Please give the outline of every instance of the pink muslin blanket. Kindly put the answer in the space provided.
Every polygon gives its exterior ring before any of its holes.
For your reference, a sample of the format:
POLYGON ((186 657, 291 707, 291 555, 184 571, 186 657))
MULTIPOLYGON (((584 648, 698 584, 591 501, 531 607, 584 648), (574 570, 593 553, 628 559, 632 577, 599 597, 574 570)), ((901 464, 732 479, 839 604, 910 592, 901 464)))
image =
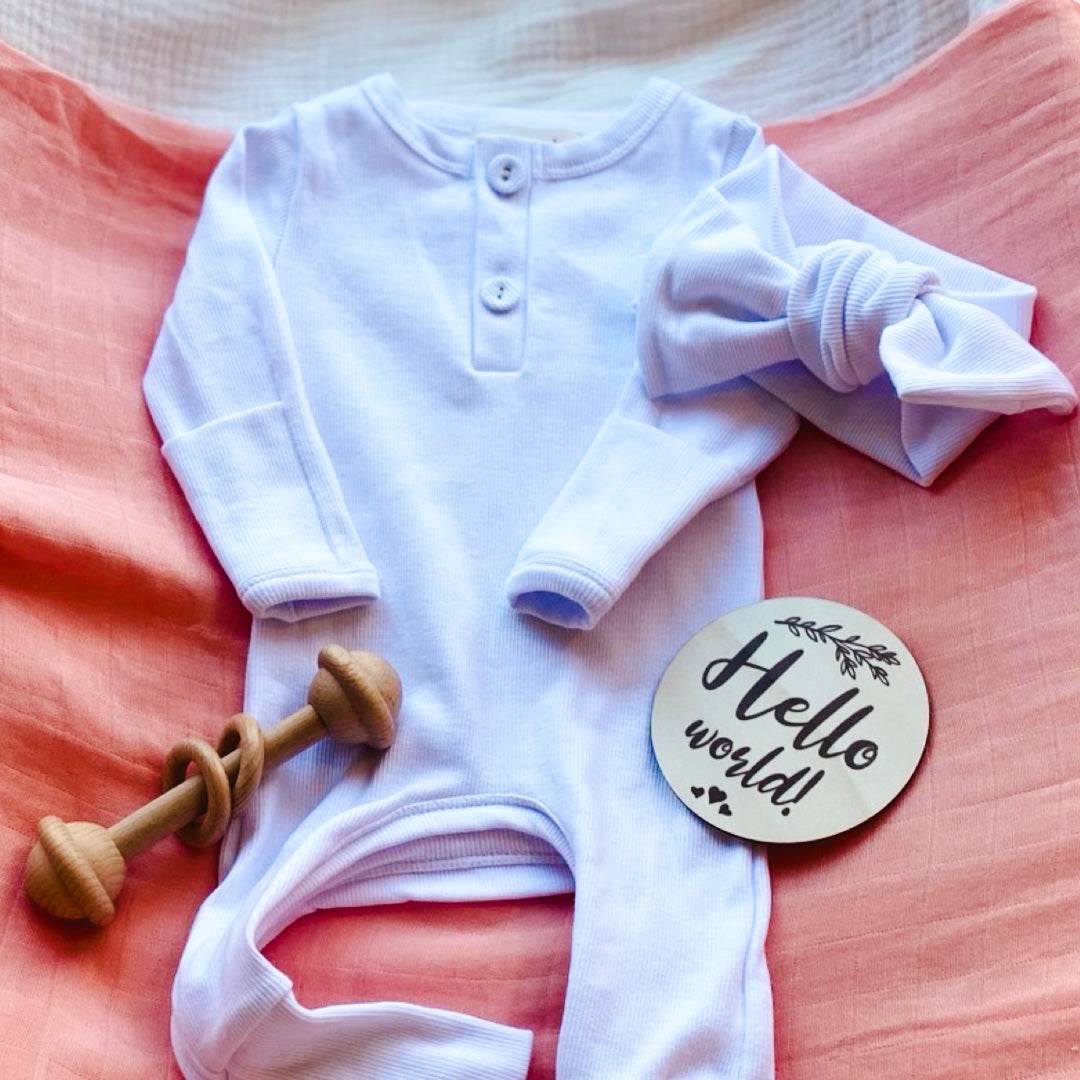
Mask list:
MULTIPOLYGON (((172 740, 192 730, 212 738, 240 703, 247 623, 160 455, 139 383, 208 178, 228 135, 169 121, 101 97, 10 49, 0 48, 0 507, 0 737, 3 892, 0 961, 0 1073, 15 1080, 141 1080, 179 1075, 168 1046, 169 985, 189 921, 214 879, 215 859, 169 840, 133 861, 116 922, 104 933, 39 917, 21 895, 22 863, 40 815, 111 822, 155 794, 159 763, 172 740)), ((1080 1075, 1080 951, 1074 941, 1080 886, 1080 666, 1075 645, 1080 619, 1080 451, 1073 420, 1034 414, 999 421, 927 492, 808 429, 762 479, 769 593, 819 594, 866 608, 901 634, 921 661, 934 705, 931 748, 911 788, 882 817, 850 836, 772 855, 775 901, 771 938, 780 1080, 882 1076, 894 1080, 1046 1080, 1080 1075)), ((1069 322, 1080 312, 1080 8, 1069 0, 1024 0, 982 22, 899 82, 857 105, 770 130, 771 137, 832 188, 905 230, 1038 286, 1035 343, 1078 381, 1080 341, 1069 322)), ((292 977, 304 1005, 392 997, 468 1011, 537 1031, 533 1076, 552 1076, 573 914, 568 896, 520 903, 428 905, 315 913, 286 929, 265 952, 292 977)))

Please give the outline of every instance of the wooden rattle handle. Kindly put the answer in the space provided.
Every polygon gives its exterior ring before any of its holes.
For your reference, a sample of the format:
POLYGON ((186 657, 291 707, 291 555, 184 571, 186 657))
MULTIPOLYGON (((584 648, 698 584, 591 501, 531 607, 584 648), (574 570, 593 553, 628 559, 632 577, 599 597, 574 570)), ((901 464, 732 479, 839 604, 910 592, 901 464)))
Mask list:
POLYGON ((29 897, 40 909, 63 919, 86 918, 99 926, 111 922, 115 912, 114 902, 123 884, 126 860, 175 830, 186 842, 203 847, 221 838, 232 815, 239 811, 256 791, 264 769, 284 761, 326 736, 348 743, 362 743, 382 750, 392 743, 401 700, 401 685, 395 670, 379 656, 330 644, 319 651, 318 670, 309 688, 308 703, 264 733, 251 716, 241 713, 230 719, 216 751, 201 739, 184 739, 171 750, 163 769, 163 794, 107 829, 89 822, 66 823, 51 815, 38 822, 39 839, 28 856, 24 886, 29 897), (194 764, 197 771, 185 779, 188 764, 194 764))

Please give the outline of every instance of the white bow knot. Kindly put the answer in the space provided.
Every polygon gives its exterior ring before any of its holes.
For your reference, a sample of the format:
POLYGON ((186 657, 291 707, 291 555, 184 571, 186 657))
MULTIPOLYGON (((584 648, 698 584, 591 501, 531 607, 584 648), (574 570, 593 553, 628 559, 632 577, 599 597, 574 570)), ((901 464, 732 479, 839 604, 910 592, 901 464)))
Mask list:
POLYGON ((837 392, 849 392, 872 381, 884 371, 879 349, 884 329, 908 317, 916 299, 940 283, 935 270, 907 262, 900 262, 889 253, 866 243, 843 239, 813 249, 791 280, 787 301, 788 328, 793 344, 792 359, 799 358, 818 379, 837 392))

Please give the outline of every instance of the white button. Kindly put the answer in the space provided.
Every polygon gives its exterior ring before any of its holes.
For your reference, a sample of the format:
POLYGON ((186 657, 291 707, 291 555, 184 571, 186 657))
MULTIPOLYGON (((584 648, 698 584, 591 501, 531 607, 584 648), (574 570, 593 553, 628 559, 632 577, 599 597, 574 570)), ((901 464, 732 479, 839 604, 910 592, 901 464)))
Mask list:
POLYGON ((504 195, 510 195, 520 189, 525 180, 525 170, 521 160, 509 154, 500 154, 490 160, 487 170, 487 176, 490 186, 497 192, 504 195))
POLYGON ((494 312, 505 312, 516 306, 519 298, 519 290, 517 285, 509 278, 502 276, 493 276, 484 281, 480 289, 480 298, 485 307, 494 312))

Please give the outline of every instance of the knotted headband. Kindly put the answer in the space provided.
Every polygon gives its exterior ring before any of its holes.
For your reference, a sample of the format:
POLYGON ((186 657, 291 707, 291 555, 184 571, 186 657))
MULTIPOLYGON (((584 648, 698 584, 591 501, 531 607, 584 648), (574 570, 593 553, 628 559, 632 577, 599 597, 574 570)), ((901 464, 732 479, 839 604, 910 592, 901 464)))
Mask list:
POLYGON ((952 406, 1006 413, 1041 407, 1067 414, 1075 406, 1075 392, 1061 372, 997 312, 1018 310, 1035 295, 1030 287, 985 270, 977 286, 948 287, 935 268, 904 260, 866 240, 848 237, 800 244, 788 229, 779 152, 770 147, 748 167, 705 189, 665 231, 646 263, 638 309, 638 350, 644 381, 650 397, 701 389, 780 364, 798 362, 830 391, 847 395, 887 374, 892 390, 903 402, 952 406), (768 189, 772 207, 753 219, 744 212, 738 191, 749 184, 768 189))

